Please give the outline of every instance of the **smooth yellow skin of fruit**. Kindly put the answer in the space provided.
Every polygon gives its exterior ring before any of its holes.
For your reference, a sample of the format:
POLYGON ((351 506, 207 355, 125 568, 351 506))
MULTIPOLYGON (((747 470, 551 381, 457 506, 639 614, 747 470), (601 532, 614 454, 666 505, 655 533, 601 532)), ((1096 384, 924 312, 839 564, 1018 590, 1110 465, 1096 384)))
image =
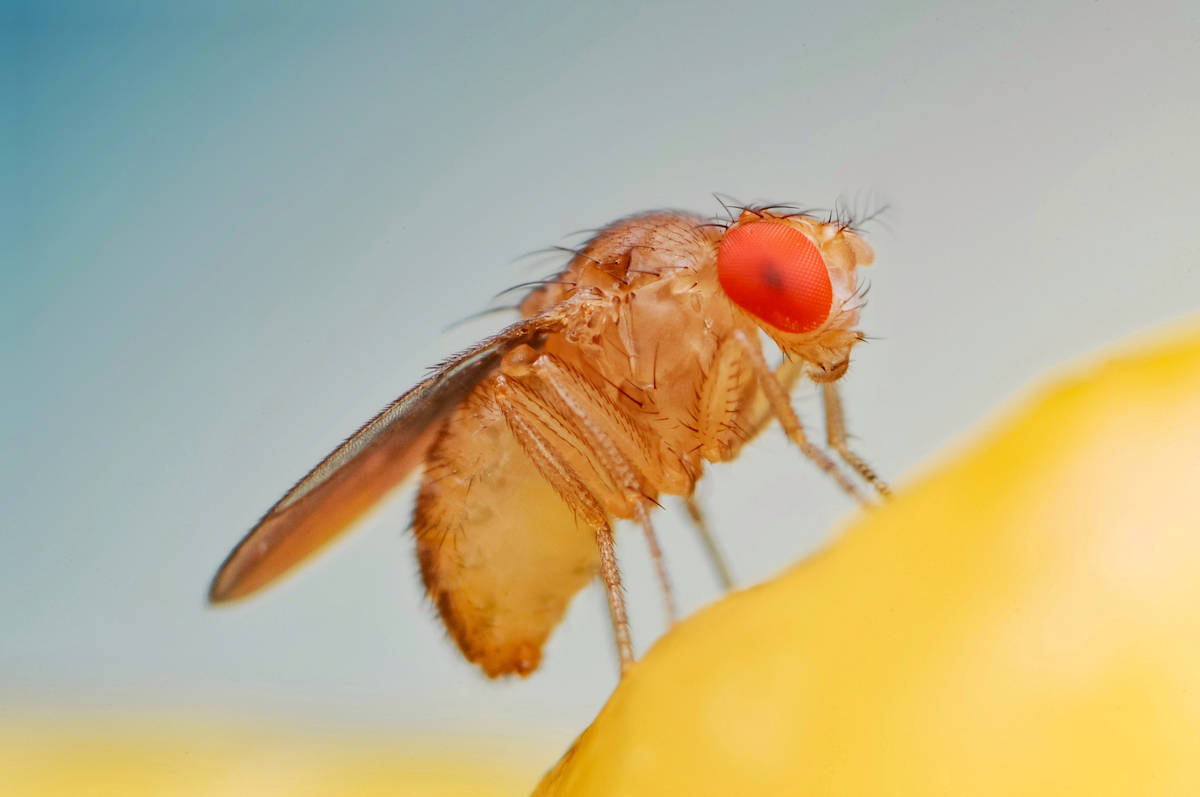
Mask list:
POLYGON ((1084 368, 1028 399, 958 456, 902 490, 895 500, 862 516, 830 548, 766 584, 733 595, 674 628, 630 671, 593 724, 540 786, 538 795, 828 795, 833 796, 1200 795, 1200 328, 1192 328, 1084 368))

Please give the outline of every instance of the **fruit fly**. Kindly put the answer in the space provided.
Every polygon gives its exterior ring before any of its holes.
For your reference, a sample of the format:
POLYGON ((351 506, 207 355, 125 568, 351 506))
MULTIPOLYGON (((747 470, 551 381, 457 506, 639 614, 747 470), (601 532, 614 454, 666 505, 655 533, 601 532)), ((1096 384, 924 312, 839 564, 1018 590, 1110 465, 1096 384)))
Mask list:
POLYGON ((788 396, 802 375, 821 386, 828 442, 850 469, 885 496, 887 487, 848 446, 836 381, 846 372, 851 350, 864 336, 855 330, 862 302, 856 268, 871 264, 874 252, 849 222, 774 208, 747 208, 724 224, 682 212, 660 211, 629 216, 598 230, 555 278, 539 285, 520 304, 522 320, 448 361, 351 436, 275 504, 226 559, 211 584, 210 601, 219 603, 247 596, 284 575, 362 517, 419 467, 424 466, 412 523, 424 586, 459 649, 489 676, 531 673, 539 664, 543 646, 575 594, 599 574, 606 588, 622 674, 634 660, 611 528, 614 519, 633 520, 645 534, 666 601, 668 619, 675 617, 671 591, 650 517, 662 494, 682 496, 712 555, 717 551, 692 496, 705 464, 729 461, 775 418, 806 457, 861 503, 866 499, 847 473, 807 437, 788 396), (780 367, 771 369, 762 349, 760 329, 785 355, 780 367))

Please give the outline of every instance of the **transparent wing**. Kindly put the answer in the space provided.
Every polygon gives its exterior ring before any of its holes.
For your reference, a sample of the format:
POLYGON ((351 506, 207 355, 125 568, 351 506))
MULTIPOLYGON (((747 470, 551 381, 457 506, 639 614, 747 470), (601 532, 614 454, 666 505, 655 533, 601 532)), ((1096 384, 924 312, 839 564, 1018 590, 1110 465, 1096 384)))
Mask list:
POLYGON ((209 602, 218 603, 248 596, 287 573, 357 521, 405 479, 423 461, 447 417, 485 377, 498 367, 504 354, 520 344, 536 342, 542 335, 562 327, 562 315, 553 311, 520 322, 443 364, 435 373, 395 401, 343 443, 275 504, 228 556, 213 579, 209 593, 209 602))

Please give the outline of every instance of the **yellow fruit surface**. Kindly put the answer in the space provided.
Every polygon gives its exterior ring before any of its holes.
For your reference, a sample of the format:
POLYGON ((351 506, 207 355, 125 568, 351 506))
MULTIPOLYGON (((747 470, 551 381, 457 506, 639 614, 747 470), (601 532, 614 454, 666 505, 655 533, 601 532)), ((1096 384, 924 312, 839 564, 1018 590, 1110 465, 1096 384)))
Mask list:
POLYGON ((807 795, 835 797, 1046 795, 1200 795, 1200 330, 1194 328, 1084 366, 1024 401, 954 458, 903 489, 895 500, 862 516, 828 549, 768 583, 733 595, 679 625, 650 649, 538 791, 539 795, 807 795))

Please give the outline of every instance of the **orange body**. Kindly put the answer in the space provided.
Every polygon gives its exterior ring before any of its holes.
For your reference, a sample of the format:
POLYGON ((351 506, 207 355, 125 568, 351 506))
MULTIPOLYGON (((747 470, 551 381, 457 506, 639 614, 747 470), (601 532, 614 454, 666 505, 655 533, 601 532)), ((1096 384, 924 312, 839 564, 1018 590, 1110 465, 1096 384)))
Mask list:
MULTIPOLYGON (((730 461, 748 440, 776 416, 804 452, 852 493, 856 489, 821 451, 808 443, 786 397, 800 372, 825 385, 829 441, 860 475, 884 489, 867 467, 845 448, 840 409, 832 383, 846 371, 860 305, 856 268, 872 262, 871 249, 847 223, 749 209, 732 225, 715 224, 687 213, 661 212, 628 217, 601 230, 553 281, 531 293, 520 306, 525 320, 446 364, 441 371, 387 409, 285 496, 231 555, 212 585, 213 601, 242 596, 277 577, 352 523, 423 461, 424 473, 413 521, 424 582, 454 640, 488 675, 527 674, 538 666, 542 647, 576 593, 600 573, 607 585, 623 661, 631 657, 611 540, 610 518, 639 521, 658 554, 648 514, 663 494, 690 497, 706 462, 730 461), (779 329, 731 299, 721 282, 770 306, 773 320, 791 307, 769 247, 779 237, 811 249, 800 266, 817 269, 819 316, 779 329), (762 328, 787 355, 778 372, 767 371, 758 337, 762 328), (741 236, 750 241, 721 260, 721 244, 731 230, 758 225, 741 236)), ((811 308, 812 292, 790 304, 811 308)))

